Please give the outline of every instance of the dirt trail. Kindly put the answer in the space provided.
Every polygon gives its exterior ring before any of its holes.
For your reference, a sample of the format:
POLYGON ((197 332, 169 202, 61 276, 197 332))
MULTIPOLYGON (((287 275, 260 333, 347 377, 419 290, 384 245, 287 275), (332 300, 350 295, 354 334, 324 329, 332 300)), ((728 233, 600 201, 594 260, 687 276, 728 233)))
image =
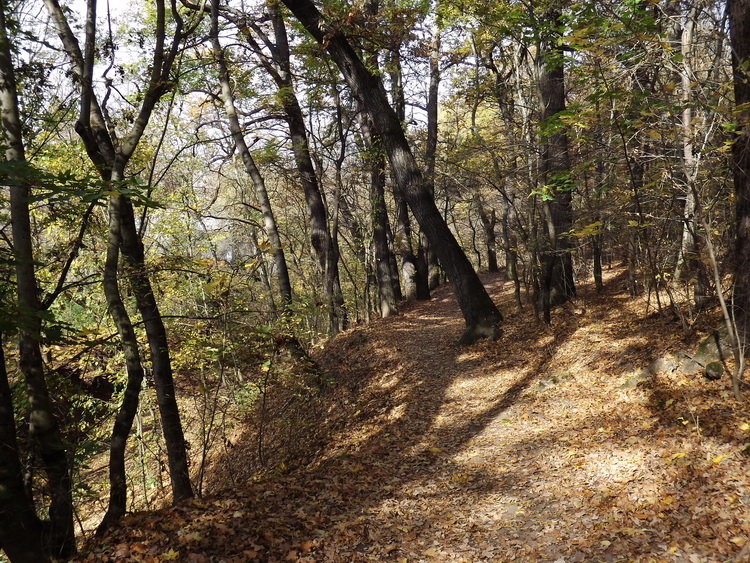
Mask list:
POLYGON ((430 303, 409 304, 399 316, 340 334, 319 356, 319 362, 338 382, 329 407, 330 441, 314 466, 165 512, 155 525, 150 516, 132 517, 109 544, 140 560, 158 550, 199 561, 417 561, 742 561, 748 549, 750 491, 746 455, 750 432, 745 406, 731 400, 728 381, 706 382, 700 377, 661 372, 642 380, 635 377, 656 358, 681 345, 678 325, 653 314, 644 320, 644 302, 627 298, 612 279, 604 296, 583 288, 579 300, 555 311, 551 328, 535 321, 530 311, 514 313, 512 289, 497 276, 486 276, 484 282, 506 316, 502 340, 455 348, 464 326, 448 286, 438 290, 430 303), (133 541, 144 545, 140 555, 132 550, 133 541))

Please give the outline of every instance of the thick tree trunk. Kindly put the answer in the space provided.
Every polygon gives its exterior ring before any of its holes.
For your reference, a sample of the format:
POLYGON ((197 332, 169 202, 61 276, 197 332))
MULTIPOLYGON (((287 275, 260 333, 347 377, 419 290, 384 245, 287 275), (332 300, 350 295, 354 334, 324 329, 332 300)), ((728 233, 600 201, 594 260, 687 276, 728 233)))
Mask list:
MULTIPOLYGON (((567 134, 554 126, 554 132, 542 135, 542 171, 550 199, 543 202, 546 240, 542 255, 542 267, 541 278, 544 318, 546 323, 550 323, 550 308, 575 296, 570 243, 567 234, 572 226, 572 187, 567 134)), ((564 66, 562 48, 552 39, 541 41, 538 59, 538 80, 542 122, 546 123, 565 110, 564 66)), ((560 14, 553 9, 546 14, 548 25, 557 25, 560 14)))
POLYGON ((43 548, 43 526, 36 514, 32 501, 27 497, 22 476, 22 469, 17 444, 14 413, 2 344, 2 339, 0 334, 0 549, 4 550, 12 563, 30 563, 45 562, 49 560, 43 548))
POLYGON ((284 0, 285 5, 290 9, 306 29, 321 45, 325 45, 332 58, 342 72, 354 94, 362 103, 381 137, 398 190, 407 202, 421 227, 426 233, 438 253, 439 260, 451 283, 466 323, 467 330, 459 343, 468 343, 483 337, 497 338, 502 316, 485 289, 436 206, 427 189, 397 116, 389 104, 380 80, 366 69, 349 44, 339 31, 330 28, 310 0, 284 0))
MULTIPOLYGON (((48 482, 50 498, 49 512, 50 522, 44 541, 46 550, 55 557, 71 557, 76 551, 73 523, 72 485, 66 452, 47 388, 40 347, 41 333, 41 308, 34 264, 29 206, 31 191, 19 169, 18 184, 10 187, 10 206, 13 248, 15 257, 16 289, 19 314, 19 365, 25 381, 29 404, 29 429, 32 442, 38 447, 48 482)), ((15 77, 5 19, 5 4, 0 2, 0 106, 2 110, 2 133, 6 146, 5 159, 22 169, 26 165, 15 77)))
POLYGON ((736 204, 736 234, 734 276, 734 313, 736 318, 743 347, 747 344, 747 334, 750 327, 750 76, 747 65, 750 60, 750 0, 729 0, 728 5, 733 64, 735 104, 740 113, 735 118, 740 125, 733 146, 733 157, 732 166, 736 204))

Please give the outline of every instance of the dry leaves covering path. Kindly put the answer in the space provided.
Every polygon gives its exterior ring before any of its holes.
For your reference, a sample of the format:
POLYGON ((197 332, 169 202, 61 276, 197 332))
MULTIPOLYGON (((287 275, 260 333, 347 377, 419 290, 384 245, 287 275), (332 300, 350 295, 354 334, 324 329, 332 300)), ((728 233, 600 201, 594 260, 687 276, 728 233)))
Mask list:
POLYGON ((464 326, 448 286, 435 291, 433 301, 408 305, 400 315, 340 334, 319 355, 320 364, 338 381, 328 397, 327 444, 312 465, 275 478, 249 484, 171 509, 131 516, 83 560, 207 561, 545 561, 556 562, 611 561, 749 561, 750 494, 746 448, 750 442, 750 413, 730 397, 728 379, 707 383, 701 376, 662 372, 639 378, 640 370, 657 358, 686 346, 674 321, 658 315, 644 316, 645 302, 629 298, 612 279, 601 296, 584 287, 577 302, 554 311, 551 328, 535 321, 530 310, 515 314, 511 286, 495 275, 483 279, 506 316, 502 340, 455 348, 464 326))

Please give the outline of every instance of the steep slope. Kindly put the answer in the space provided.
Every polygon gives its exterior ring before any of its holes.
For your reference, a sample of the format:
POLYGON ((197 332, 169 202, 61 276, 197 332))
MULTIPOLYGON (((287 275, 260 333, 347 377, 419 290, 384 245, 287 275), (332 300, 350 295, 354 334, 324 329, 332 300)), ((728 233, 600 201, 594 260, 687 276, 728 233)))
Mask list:
POLYGON ((448 287, 441 288, 430 302, 408 305, 401 315, 342 333, 316 355, 330 381, 314 456, 308 466, 258 482, 243 483, 212 496, 158 512, 133 515, 80 560, 283 561, 744 561, 750 548, 749 494, 746 455, 750 434, 745 405, 731 400, 727 379, 711 382, 675 371, 641 370, 657 359, 684 347, 677 323, 656 313, 644 318, 645 302, 628 298, 614 278, 603 296, 582 288, 580 300, 554 312, 551 328, 535 321, 531 312, 514 313, 511 289, 496 275, 483 280, 507 317, 501 340, 454 348, 464 326, 448 287))

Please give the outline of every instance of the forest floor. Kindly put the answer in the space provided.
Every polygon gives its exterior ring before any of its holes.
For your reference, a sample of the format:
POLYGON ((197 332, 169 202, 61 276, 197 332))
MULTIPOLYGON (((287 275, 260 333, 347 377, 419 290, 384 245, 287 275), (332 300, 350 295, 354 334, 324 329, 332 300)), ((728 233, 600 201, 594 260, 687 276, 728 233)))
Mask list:
MULTIPOLYGON (((674 317, 646 311, 646 301, 629 297, 613 272, 602 295, 584 284, 576 301, 554 310, 551 327, 536 321, 529 309, 516 314, 511 285, 495 274, 482 278, 506 317, 501 340, 456 348, 464 325, 449 287, 438 288, 430 302, 408 304, 400 315, 352 329, 331 340, 315 357, 333 382, 326 394, 325 442, 308 465, 274 477, 235 485, 213 495, 158 511, 129 515, 102 540, 87 545, 80 561, 252 561, 410 562, 547 561, 561 563, 600 561, 750 561, 750 411, 732 398, 728 375, 715 382, 676 371, 642 371, 656 359, 695 347, 700 331, 687 343, 674 317)), ((717 318, 708 316, 695 325, 708 328, 717 318)))

